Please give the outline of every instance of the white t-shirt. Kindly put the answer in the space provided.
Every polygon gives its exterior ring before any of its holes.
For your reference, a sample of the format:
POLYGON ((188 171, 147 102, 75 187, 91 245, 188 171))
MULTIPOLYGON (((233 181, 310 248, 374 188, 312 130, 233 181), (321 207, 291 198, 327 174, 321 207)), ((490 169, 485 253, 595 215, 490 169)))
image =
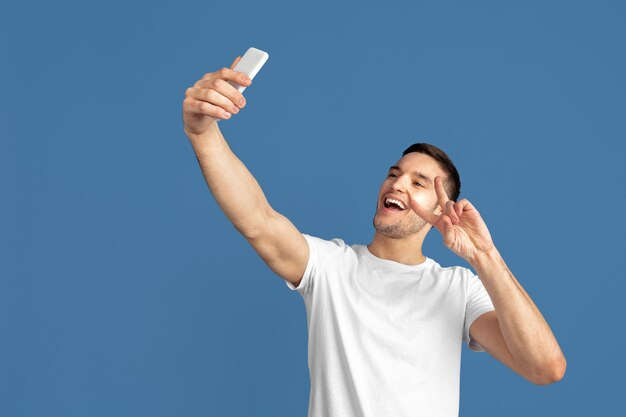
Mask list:
POLYGON ((458 266, 444 268, 428 257, 422 264, 412 266, 375 257, 365 245, 347 245, 339 238, 327 240, 303 234, 309 245, 310 255, 302 281, 297 288, 286 280, 289 289, 300 292, 305 304, 308 328, 308 361, 311 383, 308 417, 458 417, 459 401, 461 349, 463 341, 474 351, 485 351, 468 334, 473 321, 482 314, 495 309, 479 278, 468 269, 458 266))

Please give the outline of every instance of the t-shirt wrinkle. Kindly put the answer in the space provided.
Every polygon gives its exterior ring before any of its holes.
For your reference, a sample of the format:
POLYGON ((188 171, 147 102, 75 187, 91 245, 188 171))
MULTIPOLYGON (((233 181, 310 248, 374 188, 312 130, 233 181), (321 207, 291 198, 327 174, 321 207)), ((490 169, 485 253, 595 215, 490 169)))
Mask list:
POLYGON ((326 240, 303 233, 309 246, 310 254, 303 277, 298 287, 285 280, 288 288, 298 292, 303 298, 306 310, 308 331, 308 360, 311 382, 308 417, 411 417, 424 415, 431 417, 458 417, 461 351, 462 344, 466 343, 472 351, 485 351, 470 335, 469 330, 474 320, 494 307, 480 279, 470 270, 461 266, 443 267, 429 257, 419 265, 408 265, 375 257, 364 244, 348 245, 340 238, 326 240))

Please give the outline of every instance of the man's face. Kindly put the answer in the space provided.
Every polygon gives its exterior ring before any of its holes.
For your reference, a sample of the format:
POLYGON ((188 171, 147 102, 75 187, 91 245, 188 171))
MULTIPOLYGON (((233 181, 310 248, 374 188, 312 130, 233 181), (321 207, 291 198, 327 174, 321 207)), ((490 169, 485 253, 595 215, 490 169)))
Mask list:
POLYGON ((442 176, 445 184, 446 174, 439 166, 436 160, 428 155, 416 152, 411 152, 404 156, 390 169, 380 189, 373 224, 377 232, 387 237, 400 239, 419 232, 423 227, 432 227, 411 209, 409 201, 412 198, 425 208, 439 214, 440 210, 434 186, 434 176, 442 176), (389 198, 399 201, 404 209, 399 208, 396 204, 387 202, 389 198))

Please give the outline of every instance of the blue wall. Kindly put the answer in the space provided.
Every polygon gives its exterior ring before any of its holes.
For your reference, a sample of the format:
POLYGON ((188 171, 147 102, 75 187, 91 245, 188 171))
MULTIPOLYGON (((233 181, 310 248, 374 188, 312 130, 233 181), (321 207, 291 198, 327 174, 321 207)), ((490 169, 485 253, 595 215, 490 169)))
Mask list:
MULTIPOLYGON (((306 317, 302 299, 271 272, 225 217, 208 190, 182 127, 181 110, 185 90, 204 74, 229 65, 251 45, 269 52, 270 59, 245 94, 249 105, 220 127, 233 150, 260 182, 271 204, 305 233, 325 238, 340 237, 350 243, 369 243, 378 189, 387 169, 410 143, 428 141, 446 150, 462 173, 462 195, 478 207, 507 263, 543 313, 569 361, 565 379, 551 386, 534 386, 485 353, 463 351, 460 416, 613 415, 625 407, 623 388, 625 338, 623 301, 626 275, 618 269, 624 253, 624 151, 626 6, 618 1, 483 1, 344 2, 316 1, 155 2, 1 1, 0 14, 0 416, 306 416, 308 400, 306 317)), ((423 251, 443 265, 468 265, 442 245, 441 236, 433 229, 423 251)))

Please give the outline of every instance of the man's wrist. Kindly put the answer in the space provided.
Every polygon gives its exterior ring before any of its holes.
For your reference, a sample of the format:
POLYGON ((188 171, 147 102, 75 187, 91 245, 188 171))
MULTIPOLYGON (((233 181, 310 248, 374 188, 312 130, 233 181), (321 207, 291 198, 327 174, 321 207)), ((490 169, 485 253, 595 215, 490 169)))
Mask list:
POLYGON ((503 260, 499 252, 494 245, 490 250, 483 252, 479 252, 473 257, 469 260, 470 265, 477 271, 487 269, 497 265, 503 260))
POLYGON ((201 133, 196 133, 189 131, 185 126, 184 130, 196 154, 200 155, 206 152, 210 152, 210 148, 216 145, 220 142, 222 142, 218 139, 222 136, 218 126, 217 122, 213 122, 206 130, 201 133))
POLYGON ((210 137, 220 133, 220 131, 216 120, 208 126, 206 130, 200 133, 196 133, 191 131, 184 125, 184 131, 190 140, 194 141, 203 140, 203 138, 210 137))

